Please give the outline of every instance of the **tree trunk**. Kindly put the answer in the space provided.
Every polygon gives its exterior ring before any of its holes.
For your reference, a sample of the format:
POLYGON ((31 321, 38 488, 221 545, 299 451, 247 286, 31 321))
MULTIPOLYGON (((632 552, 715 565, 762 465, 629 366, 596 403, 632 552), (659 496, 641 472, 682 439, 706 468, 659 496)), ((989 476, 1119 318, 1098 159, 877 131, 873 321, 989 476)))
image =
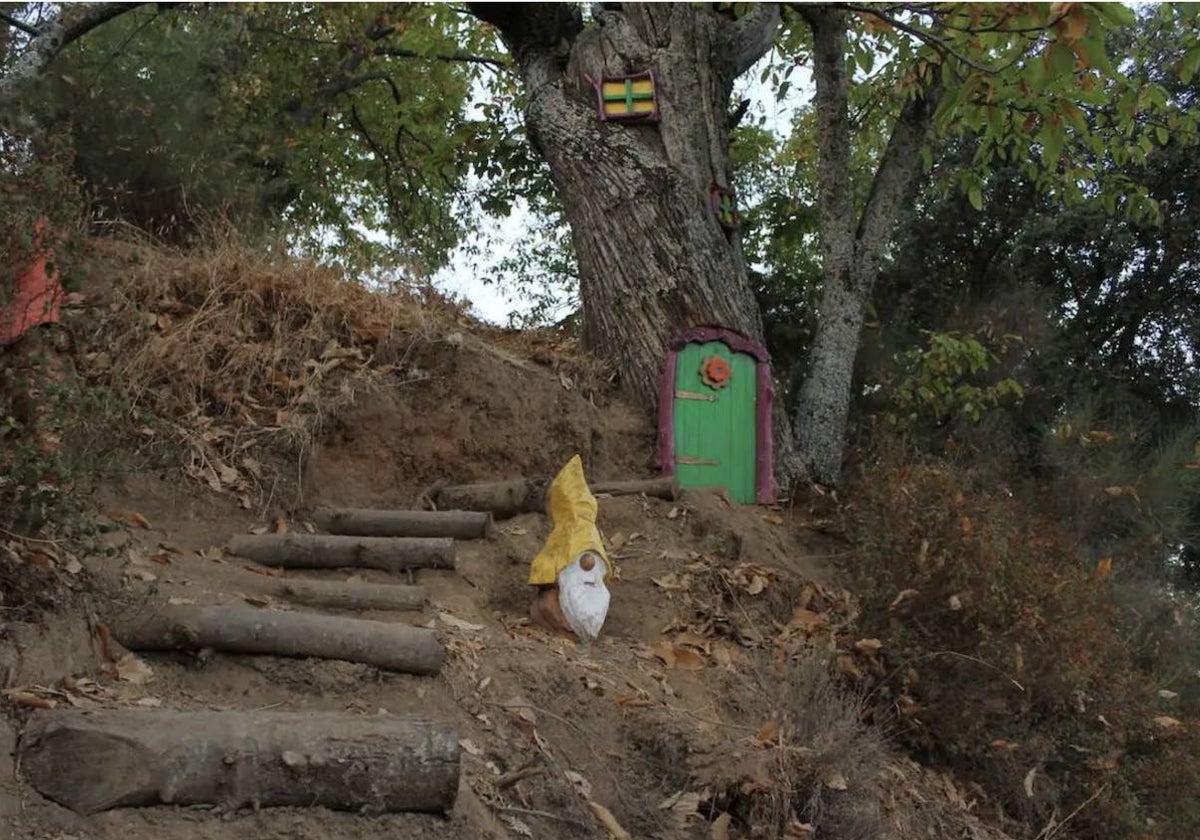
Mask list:
POLYGON ((840 479, 854 370, 865 310, 902 204, 909 196, 920 169, 920 150, 942 93, 937 77, 921 80, 903 106, 875 174, 860 217, 856 209, 850 167, 850 130, 846 65, 846 11, 832 6, 805 6, 800 8, 813 33, 813 57, 816 98, 823 288, 817 330, 797 404, 794 429, 800 462, 810 479, 834 485, 840 479))
MULTIPOLYGON (((778 5, 756 5, 740 17, 708 5, 624 3, 596 5, 596 25, 584 29, 578 12, 565 4, 475 4, 474 14, 497 25, 518 63, 527 95, 526 124, 531 140, 547 162, 570 226, 578 263, 586 342, 593 351, 613 363, 627 392, 644 406, 654 407, 667 344, 687 328, 699 325, 722 325, 761 343, 764 335, 759 310, 749 285, 738 232, 724 230, 710 209, 710 187, 731 188, 729 107, 733 81, 769 49, 780 20, 778 5), (654 72, 661 122, 635 125, 599 121, 593 80, 648 71, 654 72)), ((781 434, 776 447, 777 471, 786 485, 794 460, 790 434, 781 434)))
POLYGON ((133 650, 197 650, 208 648, 218 651, 291 657, 316 657, 362 663, 389 670, 418 674, 433 674, 439 672, 444 655, 443 649, 432 631, 407 625, 311 613, 286 612, 239 606, 169 606, 160 608, 156 613, 121 619, 111 624, 112 634, 123 646, 133 650))
POLYGON ((373 812, 410 811, 447 812, 453 807, 459 783, 459 745, 451 727, 405 716, 364 716, 333 712, 190 712, 127 709, 121 710, 57 710, 34 713, 26 727, 20 742, 20 767, 35 789, 48 798, 83 815, 118 807, 204 804, 235 808, 246 806, 322 806, 335 809, 373 812))

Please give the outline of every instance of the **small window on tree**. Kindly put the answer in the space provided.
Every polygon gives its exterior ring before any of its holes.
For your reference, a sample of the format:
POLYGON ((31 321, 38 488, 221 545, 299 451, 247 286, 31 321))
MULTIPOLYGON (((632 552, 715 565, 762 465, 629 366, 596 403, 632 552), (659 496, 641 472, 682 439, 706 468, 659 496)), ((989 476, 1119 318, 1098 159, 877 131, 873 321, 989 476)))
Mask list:
POLYGON ((740 215, 737 209, 736 198, 732 190, 724 188, 714 184, 710 189, 710 199, 712 211, 721 225, 728 230, 733 230, 740 227, 740 215))
POLYGON ((626 122, 641 121, 658 121, 659 115, 654 76, 651 70, 639 74, 613 78, 602 78, 596 86, 598 95, 599 117, 601 121, 622 121, 626 122))

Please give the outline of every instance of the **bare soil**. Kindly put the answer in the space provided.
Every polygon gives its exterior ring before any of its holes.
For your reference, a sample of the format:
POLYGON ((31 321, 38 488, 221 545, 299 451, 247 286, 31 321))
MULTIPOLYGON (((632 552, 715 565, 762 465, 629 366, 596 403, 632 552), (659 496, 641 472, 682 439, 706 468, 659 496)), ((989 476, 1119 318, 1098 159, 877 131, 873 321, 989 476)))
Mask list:
MULTIPOLYGON (((141 655, 152 674, 146 683, 106 677, 92 645, 89 619, 166 603, 235 604, 294 609, 276 597, 277 573, 220 551, 229 536, 264 526, 302 531, 316 505, 410 507, 433 481, 457 482, 551 473, 578 451, 592 480, 648 477, 653 430, 649 419, 596 389, 584 389, 563 371, 462 334, 416 347, 411 362, 428 376, 399 390, 360 395, 352 408, 325 422, 320 443, 301 465, 282 464, 254 510, 170 471, 128 473, 105 482, 99 508, 126 521, 104 538, 108 549, 82 558, 84 569, 61 589, 63 602, 35 625, 9 621, 0 632, 0 674, 6 688, 23 688, 61 705, 214 709, 342 710, 365 715, 414 713, 458 727, 464 765, 456 807, 449 817, 398 814, 375 816, 296 808, 233 811, 172 807, 122 809, 83 818, 42 799, 5 765, 29 708, 7 703, 0 724, 0 823, 16 838, 120 838, 124 840, 363 838, 608 838, 587 802, 600 803, 633 837, 776 837, 791 818, 791 837, 816 837, 793 810, 809 796, 789 773, 792 759, 820 751, 792 741, 805 710, 788 707, 789 661, 814 649, 829 657, 849 643, 850 597, 837 588, 829 559, 846 548, 814 532, 808 512, 737 506, 715 492, 689 492, 677 503, 634 497, 600 499, 600 524, 618 573, 602 639, 581 645, 528 624, 528 564, 550 531, 544 515, 525 515, 500 523, 493 540, 460 543, 458 570, 416 573, 431 601, 422 613, 368 612, 362 617, 434 627, 448 649, 447 663, 437 678, 405 676, 345 662, 217 654, 141 655), (794 612, 801 601, 821 617, 822 632, 802 633, 794 612), (497 784, 518 769, 530 775, 511 784, 497 784)), ((824 802, 879 816, 873 836, 928 836, 935 828, 995 838, 973 814, 977 801, 946 777, 894 758, 882 769, 827 745, 815 782, 824 802)), ((287 572, 314 579, 410 582, 380 571, 287 572)))

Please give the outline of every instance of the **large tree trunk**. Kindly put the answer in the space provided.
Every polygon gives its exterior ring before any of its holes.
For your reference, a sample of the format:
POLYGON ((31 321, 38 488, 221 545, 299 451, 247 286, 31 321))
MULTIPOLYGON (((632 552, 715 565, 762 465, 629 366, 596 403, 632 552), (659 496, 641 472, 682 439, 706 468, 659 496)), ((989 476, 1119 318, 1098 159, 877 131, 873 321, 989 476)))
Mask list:
MULTIPOLYGON (((711 5, 611 3, 594 6, 597 25, 584 28, 576 8, 563 4, 474 4, 474 14, 497 25, 518 64, 527 94, 526 123, 532 142, 547 162, 564 207, 578 261, 586 343, 615 366, 628 393, 645 406, 654 407, 667 344, 689 326, 718 325, 732 329, 762 343, 762 318, 749 285, 738 232, 724 230, 709 209, 710 186, 731 187, 729 105, 734 80, 769 49, 780 20, 776 4, 755 6, 738 18, 711 5), (598 120, 596 94, 588 79, 626 75, 653 70, 662 120, 655 124, 628 125, 598 120)), ((790 433, 777 434, 776 462, 785 485, 793 459, 790 433)))
POLYGON ((902 205, 919 174, 921 146, 942 91, 936 80, 914 90, 903 107, 879 164, 860 216, 856 206, 850 167, 849 81, 846 72, 846 11, 832 6, 807 6, 800 9, 813 32, 813 62, 816 96, 823 287, 817 331, 796 408, 795 423, 796 449, 808 478, 825 483, 837 483, 841 472, 855 362, 867 304, 902 205))

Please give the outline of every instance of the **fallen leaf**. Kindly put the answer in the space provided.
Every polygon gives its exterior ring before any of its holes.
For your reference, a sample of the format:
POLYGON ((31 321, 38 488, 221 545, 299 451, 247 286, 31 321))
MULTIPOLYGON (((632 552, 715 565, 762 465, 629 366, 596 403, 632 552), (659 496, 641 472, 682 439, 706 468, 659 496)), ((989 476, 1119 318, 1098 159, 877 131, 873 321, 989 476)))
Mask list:
POLYGON ((723 812, 712 823, 710 829, 710 836, 711 840, 729 840, 730 836, 729 831, 731 820, 731 815, 727 812, 723 812))
POLYGON ((532 830, 526 823, 512 815, 502 814, 498 816, 516 835, 532 838, 534 837, 532 830))
POLYGON ((67 559, 67 561, 63 567, 63 570, 69 574, 76 575, 84 568, 77 558, 72 556, 67 559))
POLYGON ((262 608, 269 607, 272 603, 269 597, 257 595, 242 594, 242 599, 247 603, 253 606, 262 608))
POLYGON ((632 836, 623 828, 609 810, 602 805, 589 799, 587 805, 595 817, 609 832, 613 840, 633 840, 632 836))
POLYGON ((783 518, 777 515, 771 514, 761 516, 763 521, 769 524, 778 525, 782 525, 784 522, 783 518))
POLYGON ((754 575, 750 583, 746 588, 746 592, 751 595, 756 595, 764 591, 767 586, 767 580, 760 576, 754 575))
POLYGON ((478 631, 484 629, 483 625, 474 624, 458 618, 447 612, 442 611, 438 613, 439 619, 446 624, 457 629, 468 631, 478 631))
POLYGON ((118 680, 137 685, 145 684, 153 678, 153 671, 146 663, 131 652, 126 651, 114 661, 112 672, 118 680))
POLYGON ((652 578, 651 580, 655 585, 668 590, 683 590, 687 589, 687 585, 686 580, 680 577, 677 573, 671 572, 660 578, 652 578))
POLYGON ((889 606, 889 610, 895 610, 908 601, 920 595, 919 590, 913 589, 903 589, 892 601, 889 606))
POLYGON ((954 611, 960 611, 963 607, 961 599, 958 595, 951 595, 948 601, 949 608, 954 611))
POLYGON ((780 730, 780 724, 774 720, 769 720, 762 725, 757 731, 754 737, 755 743, 760 746, 765 746, 775 742, 780 730))
POLYGON ((1104 488, 1104 492, 1111 498, 1119 498, 1124 496, 1128 496, 1140 503, 1140 497, 1135 487, 1131 485, 1115 485, 1104 488))
POLYGON ((247 529, 248 533, 252 535, 263 535, 268 533, 270 529, 267 525, 260 524, 251 526, 247 529))
POLYGON ((170 597, 168 600, 168 604, 173 606, 188 605, 193 605, 196 603, 193 599, 182 597, 170 597))
POLYGON ((826 621, 825 617, 820 614, 808 609, 796 609, 793 613, 790 623, 791 626, 802 629, 808 633, 811 633, 825 625, 826 621))
POLYGON ((162 706, 162 699, 155 697, 143 697, 134 702, 136 706, 148 708, 158 708, 162 706))
POLYGON ((1157 692, 1160 698, 1166 700, 1172 700, 1178 697, 1178 693, 1176 692, 1165 689, 1162 689, 1157 692))
POLYGON ((634 707, 646 707, 654 704, 648 699, 634 695, 623 695, 615 698, 616 702, 620 705, 634 707))
POLYGON ((1108 579, 1111 574, 1113 561, 1111 557, 1105 557, 1100 559, 1093 573, 1092 577, 1095 582, 1102 582, 1108 579))
POLYGON ((669 520, 673 520, 679 517, 680 511, 678 507, 673 506, 667 514, 666 517, 669 520))
POLYGON ((459 745, 464 751, 473 756, 479 757, 484 755, 484 750, 469 739, 459 739, 459 745))
POLYGON ((3 691, 3 696, 15 705, 34 708, 47 709, 52 709, 56 707, 57 703, 54 699, 41 696, 32 692, 18 689, 10 689, 3 691))
POLYGON ((157 576, 148 570, 131 568, 125 570, 124 574, 127 578, 144 582, 151 582, 157 580, 157 576))
POLYGON ((1183 724, 1177 719, 1167 716, 1157 716, 1153 718, 1153 722, 1161 728, 1175 730, 1182 730, 1183 724))
POLYGON ((991 744, 992 748, 1010 752, 1020 748, 1018 743, 1008 741, 1004 739, 995 739, 991 744))
POLYGON ((837 658, 837 664, 840 671, 844 674, 858 679, 862 679, 863 673, 852 656, 845 654, 840 654, 837 658))
POLYGON ((277 534, 286 534, 289 530, 286 520, 281 515, 275 518, 273 525, 273 532, 277 534))
POLYGON ((844 774, 839 771, 835 771, 827 776, 824 782, 825 786, 831 790, 844 791, 848 790, 848 783, 844 774))
POLYGON ((1024 778, 1023 785, 1027 798, 1033 798, 1034 794, 1034 784, 1037 771, 1037 767, 1035 766, 1028 771, 1024 778))
POLYGON ((126 515, 126 520, 131 524, 133 524, 145 530, 151 530, 151 524, 143 515, 137 512, 132 512, 126 515))
POLYGON ((589 781, 581 774, 572 770, 565 770, 564 776, 572 786, 578 795, 585 799, 590 799, 592 787, 589 781))
POLYGON ((870 639, 863 639, 855 642, 854 647, 855 650, 867 656, 873 656, 881 650, 882 644, 879 639, 872 638, 870 639))
POLYGON ((808 823, 802 823, 797 819, 793 818, 789 822, 784 835, 785 840, 809 840, 813 837, 814 831, 813 825, 808 823))

